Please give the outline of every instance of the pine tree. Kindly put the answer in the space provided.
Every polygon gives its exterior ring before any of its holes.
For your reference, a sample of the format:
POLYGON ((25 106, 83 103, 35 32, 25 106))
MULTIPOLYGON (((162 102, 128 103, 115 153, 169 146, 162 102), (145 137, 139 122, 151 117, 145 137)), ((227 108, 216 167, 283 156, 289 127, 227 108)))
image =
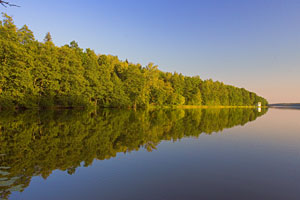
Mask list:
POLYGON ((45 36, 44 41, 46 44, 48 42, 52 42, 52 37, 50 33, 51 32, 47 32, 45 36))

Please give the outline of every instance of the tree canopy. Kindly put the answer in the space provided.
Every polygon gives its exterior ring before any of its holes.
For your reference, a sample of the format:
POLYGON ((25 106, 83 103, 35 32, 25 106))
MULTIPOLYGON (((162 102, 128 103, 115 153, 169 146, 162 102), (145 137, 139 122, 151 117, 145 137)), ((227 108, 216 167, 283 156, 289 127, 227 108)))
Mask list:
POLYGON ((82 49, 74 40, 68 45, 58 47, 53 43, 51 33, 47 33, 43 42, 39 42, 35 39, 32 31, 25 25, 18 29, 10 16, 3 14, 3 18, 0 23, 0 109, 11 108, 55 107, 86 107, 90 106, 111 107, 141 107, 170 105, 175 106, 179 105, 238 106, 252 106, 261 101, 263 106, 267 104, 266 100, 252 92, 216 81, 210 80, 203 80, 198 76, 189 77, 178 73, 163 72, 159 70, 157 66, 150 62, 147 66, 120 60, 117 56, 97 54, 91 49, 82 49))

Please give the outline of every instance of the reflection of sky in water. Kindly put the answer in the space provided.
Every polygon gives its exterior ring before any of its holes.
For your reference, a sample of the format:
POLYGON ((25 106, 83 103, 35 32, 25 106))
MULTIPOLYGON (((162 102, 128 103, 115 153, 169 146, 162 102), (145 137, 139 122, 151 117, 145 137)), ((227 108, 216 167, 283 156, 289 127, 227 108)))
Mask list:
POLYGON ((40 177, 34 177, 28 188, 22 193, 14 193, 11 199, 149 199, 201 199, 215 198, 230 199, 300 199, 299 189, 300 175, 300 122, 300 112, 296 110, 284 110, 270 109, 267 114, 243 126, 237 126, 231 129, 227 129, 222 132, 209 135, 202 134, 199 138, 185 138, 175 142, 169 141, 162 141, 153 152, 148 152, 144 149, 125 154, 119 153, 117 157, 102 161, 94 161, 93 165, 86 168, 82 167, 76 169, 76 173, 72 175, 56 170, 45 181, 40 177))

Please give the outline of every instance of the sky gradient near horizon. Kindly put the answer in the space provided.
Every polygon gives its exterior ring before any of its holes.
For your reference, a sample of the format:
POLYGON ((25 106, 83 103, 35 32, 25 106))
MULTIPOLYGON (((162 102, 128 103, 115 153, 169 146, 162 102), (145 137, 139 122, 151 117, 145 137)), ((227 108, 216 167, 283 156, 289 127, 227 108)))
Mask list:
POLYGON ((120 59, 145 65, 153 61, 162 71, 177 72, 187 75, 198 75, 203 79, 209 79, 218 80, 239 87, 243 87, 268 99, 269 103, 290 102, 300 102, 300 0, 294 0, 228 0, 224 1, 218 0, 126 0, 87 0, 83 1, 63 0, 40 1, 36 0, 9 0, 21 6, 8 8, 0 7, 0 11, 14 17, 15 24, 20 27, 26 23, 34 33, 37 40, 42 41, 45 35, 49 30, 55 44, 61 46, 74 40, 78 42, 80 47, 94 49, 96 53, 117 55, 120 59))

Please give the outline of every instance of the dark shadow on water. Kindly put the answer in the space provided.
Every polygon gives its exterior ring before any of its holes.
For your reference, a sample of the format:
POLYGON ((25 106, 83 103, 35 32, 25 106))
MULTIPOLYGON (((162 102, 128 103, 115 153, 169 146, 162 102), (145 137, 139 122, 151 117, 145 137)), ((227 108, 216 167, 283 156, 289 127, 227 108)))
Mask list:
POLYGON ((214 132, 220 132, 224 129, 245 124, 256 119, 267 112, 266 108, 260 112, 254 109, 191 109, 183 110, 179 109, 171 110, 124 110, 106 110, 90 111, 76 110, 55 110, 42 112, 32 111, 25 111, 21 113, 0 113, 0 198, 8 198, 13 191, 22 191, 28 187, 33 176, 41 176, 45 179, 56 169, 65 171, 69 174, 74 174, 78 166, 87 166, 91 165, 94 159, 101 160, 109 159, 122 152, 138 151, 141 147, 151 151, 163 140, 170 140, 175 141, 185 137, 198 137, 202 134, 211 134, 214 132))

